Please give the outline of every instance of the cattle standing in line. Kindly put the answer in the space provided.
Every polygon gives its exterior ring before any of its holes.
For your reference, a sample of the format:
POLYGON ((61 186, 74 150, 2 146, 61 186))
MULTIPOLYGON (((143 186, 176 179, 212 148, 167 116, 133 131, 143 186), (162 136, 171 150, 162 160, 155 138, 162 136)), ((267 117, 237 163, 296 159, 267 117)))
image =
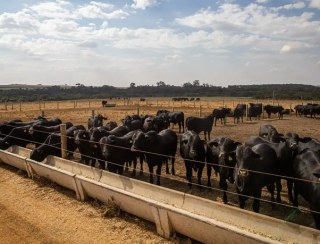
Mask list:
POLYGON ((200 132, 204 131, 204 136, 206 141, 207 139, 206 134, 208 134, 208 138, 210 141, 210 134, 212 130, 213 122, 214 118, 212 114, 210 114, 210 115, 204 118, 194 117, 188 117, 186 120, 186 126, 188 130, 190 130, 194 131, 199 134, 200 132))
POLYGON ((239 199, 239 204, 240 208, 245 208, 245 202, 250 196, 254 197, 252 207, 254 212, 259 212, 260 204, 261 192, 263 187, 267 186, 271 194, 272 200, 274 202, 274 185, 276 178, 271 174, 275 174, 279 173, 274 169, 277 169, 277 156, 275 152, 271 146, 267 144, 259 144, 251 148, 247 146, 238 146, 236 150, 236 154, 237 162, 234 173, 235 175, 235 182, 237 190, 239 199), (262 172, 260 173, 254 173, 256 172, 262 172))
POLYGON ((189 187, 193 186, 192 185, 192 170, 193 170, 198 173, 197 174, 197 180, 199 187, 201 183, 202 172, 205 165, 205 152, 204 141, 202 141, 197 133, 193 131, 188 131, 183 134, 182 135, 180 141, 180 154, 183 159, 184 159, 186 170, 186 179, 187 177, 189 187))
POLYGON ((212 140, 207 143, 207 147, 206 156, 207 166, 208 186, 211 187, 211 183, 210 179, 211 175, 211 169, 213 168, 217 174, 218 172, 220 178, 219 183, 220 189, 224 190, 223 191, 223 202, 227 204, 227 197, 226 192, 228 187, 227 180, 232 184, 234 183, 234 169, 236 162, 236 150, 237 146, 242 144, 239 142, 237 142, 229 138, 222 137, 218 138, 212 140))
POLYGON ((283 109, 283 110, 279 112, 279 119, 283 119, 283 115, 285 114, 288 115, 292 114, 290 113, 294 111, 291 109, 283 109))
POLYGON ((320 181, 319 183, 320 175, 320 153, 313 151, 309 149, 304 149, 300 154, 295 157, 293 164, 293 174, 295 178, 299 178, 296 180, 294 180, 294 196, 293 200, 294 206, 298 207, 298 202, 297 198, 299 194, 310 204, 310 209, 315 212, 311 213, 313 216, 317 229, 320 229, 320 181), (297 180, 301 178, 303 180, 297 180))
POLYGON ((172 174, 176 173, 175 172, 174 167, 175 155, 177 147, 177 137, 176 133, 169 129, 167 129, 157 134, 155 131, 152 131, 145 133, 141 131, 137 131, 133 136, 132 141, 133 139, 133 144, 131 148, 132 151, 144 151, 146 161, 148 165, 150 174, 150 183, 153 183, 153 167, 157 166, 156 174, 157 176, 157 184, 160 185, 160 180, 161 168, 163 163, 168 163, 168 159, 171 158, 172 160, 172 174), (162 156, 166 154, 168 156, 162 156))
POLYGON ((107 120, 108 119, 100 114, 97 115, 93 116, 88 119, 88 129, 92 128, 93 127, 98 127, 103 126, 103 120, 107 120))
POLYGON ((170 112, 167 110, 158 110, 156 114, 157 116, 162 117, 163 117, 171 123, 175 124, 174 125, 178 124, 179 128, 179 133, 181 133, 181 128, 182 130, 183 134, 185 130, 184 125, 184 113, 182 112, 170 112))
POLYGON ((218 119, 222 120, 221 121, 221 124, 226 124, 226 116, 230 113, 231 109, 229 108, 222 108, 220 109, 214 109, 212 113, 213 117, 215 118, 214 123, 215 127, 218 119))

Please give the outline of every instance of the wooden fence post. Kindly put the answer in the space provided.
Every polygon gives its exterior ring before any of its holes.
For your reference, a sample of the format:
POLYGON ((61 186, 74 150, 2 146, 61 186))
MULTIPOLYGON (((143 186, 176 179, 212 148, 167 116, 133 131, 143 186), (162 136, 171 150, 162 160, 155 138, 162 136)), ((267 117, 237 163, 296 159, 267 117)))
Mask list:
POLYGON ((292 108, 292 104, 290 102, 290 110, 289 114, 291 114, 292 108))
POLYGON ((246 122, 248 119, 249 105, 250 104, 246 104, 246 122))
POLYGON ((66 158, 67 156, 67 143, 66 128, 66 124, 60 124, 61 141, 61 152, 62 158, 66 158))
POLYGON ((20 101, 20 106, 19 107, 21 112, 22 108, 21 109, 22 106, 20 101))
POLYGON ((45 118, 43 117, 45 117, 45 113, 43 109, 41 112, 41 117, 45 118))
POLYGON ((199 117, 202 117, 202 106, 200 104, 199 109, 199 117))
POLYGON ((92 117, 96 116, 95 115, 95 110, 92 110, 92 117))
POLYGON ((264 120, 264 105, 262 103, 262 117, 264 120))
POLYGON ((91 108, 91 101, 89 99, 89 108, 91 108))
POLYGON ((140 109, 138 104, 137 109, 137 115, 140 115, 140 109))

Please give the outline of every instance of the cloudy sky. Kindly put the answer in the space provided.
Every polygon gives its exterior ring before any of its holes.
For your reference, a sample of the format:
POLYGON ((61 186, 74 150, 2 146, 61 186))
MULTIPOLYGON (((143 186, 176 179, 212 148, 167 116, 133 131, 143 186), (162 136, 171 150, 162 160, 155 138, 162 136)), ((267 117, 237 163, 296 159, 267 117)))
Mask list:
POLYGON ((94 1, 76 0, 71 1, 63 0, 50 1, 28 0, 0 1, 0 84, 24 83, 31 84, 66 84, 73 85, 78 82, 88 85, 102 85, 127 86, 132 82, 139 84, 154 84, 160 80, 170 84, 180 85, 186 82, 196 80, 215 85, 285 83, 296 83, 320 85, 320 0, 300 0, 296 1, 282 0, 229 1, 189 0, 101 0, 94 1))

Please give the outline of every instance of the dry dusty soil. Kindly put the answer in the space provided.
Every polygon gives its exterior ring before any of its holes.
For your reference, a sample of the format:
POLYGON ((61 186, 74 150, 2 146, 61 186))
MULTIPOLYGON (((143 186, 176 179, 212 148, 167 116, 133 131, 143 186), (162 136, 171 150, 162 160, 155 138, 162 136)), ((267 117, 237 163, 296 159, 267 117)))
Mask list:
MULTIPOLYGON (((83 203, 75 200, 75 194, 52 183, 42 179, 31 180, 23 173, 11 167, 0 164, 0 243, 121 243, 143 243, 190 242, 187 238, 180 236, 171 241, 164 240, 156 234, 155 226, 152 224, 124 213, 112 218, 103 216, 105 212, 110 206, 94 201, 83 203)), ((111 108, 101 108, 101 101, 93 100, 89 105, 87 101, 79 101, 76 106, 73 101, 47 104, 45 109, 43 105, 37 103, 31 104, 22 104, 22 109, 16 104, 0 111, 0 121, 12 119, 30 120, 40 114, 39 107, 44 110, 47 118, 58 117, 65 122, 70 121, 76 124, 86 125, 88 117, 91 113, 91 108, 121 125, 121 118, 136 113, 136 106, 123 106, 122 101, 117 103, 117 107, 111 108)), ((265 119, 234 125, 232 119, 228 118, 227 125, 218 124, 211 133, 211 137, 226 136, 234 139, 243 142, 251 135, 257 135, 261 124, 272 124, 282 133, 295 132, 302 136, 309 136, 320 139, 320 119, 312 119, 288 114, 282 121, 275 118, 265 119)), ((201 189, 194 187, 190 190, 186 183, 184 163, 177 152, 176 169, 176 176, 167 175, 163 166, 162 172, 161 185, 170 188, 221 202, 222 193, 217 190, 219 186, 218 179, 213 175, 212 189, 205 188, 201 189)), ((146 104, 140 104, 139 112, 143 114, 154 114, 159 109, 171 109, 173 105, 175 111, 184 111, 186 116, 199 116, 199 103, 177 103, 173 104, 169 101, 163 99, 158 101, 147 100, 146 104)), ((300 224, 311 226, 313 222, 311 215, 307 213, 297 213, 293 216, 291 207, 277 206, 274 210, 269 203, 261 203, 261 213, 270 216, 291 221, 300 224)), ((202 101, 202 115, 209 114, 213 108, 226 104, 231 107, 238 101, 202 101)), ((233 194, 228 194, 229 205, 238 206, 237 196, 233 194)), ((282 194, 283 204, 288 205, 287 192, 284 180, 282 194)), ((145 163, 143 177, 137 175, 137 179, 148 181, 147 168, 145 163)), ((286 109, 301 102, 285 101, 283 105, 286 109)), ((265 189, 261 198, 269 200, 270 196, 265 189)), ((304 208, 308 208, 308 204, 300 198, 299 202, 304 208)), ((207 181, 206 167, 203 173, 203 184, 207 181)), ((252 202, 248 201, 246 209, 250 211, 252 202)), ((234 186, 229 186, 230 192, 235 192, 234 186)), ((124 174, 130 176, 130 171, 124 174)), ((177 126, 173 129, 177 131, 177 126)))

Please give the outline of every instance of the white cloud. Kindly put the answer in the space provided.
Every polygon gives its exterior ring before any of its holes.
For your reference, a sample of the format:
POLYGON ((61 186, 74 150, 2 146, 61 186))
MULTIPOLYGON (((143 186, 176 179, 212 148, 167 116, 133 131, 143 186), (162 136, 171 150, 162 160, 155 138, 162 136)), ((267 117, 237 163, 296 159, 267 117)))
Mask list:
POLYGON ((286 53, 290 52, 291 48, 289 45, 285 45, 281 48, 280 53, 286 53))
POLYGON ((256 0, 255 2, 263 4, 269 2, 271 0, 256 0))
POLYGON ((309 7, 311 8, 315 8, 320 9, 320 0, 310 0, 309 7))
POLYGON ((273 9, 279 10, 282 9, 288 10, 295 9, 301 9, 306 7, 306 4, 304 2, 300 1, 301 2, 298 2, 290 4, 284 5, 273 9))
POLYGON ((142 9, 144 10, 149 7, 156 5, 158 2, 158 0, 133 0, 133 4, 131 6, 132 8, 137 9, 142 9))

